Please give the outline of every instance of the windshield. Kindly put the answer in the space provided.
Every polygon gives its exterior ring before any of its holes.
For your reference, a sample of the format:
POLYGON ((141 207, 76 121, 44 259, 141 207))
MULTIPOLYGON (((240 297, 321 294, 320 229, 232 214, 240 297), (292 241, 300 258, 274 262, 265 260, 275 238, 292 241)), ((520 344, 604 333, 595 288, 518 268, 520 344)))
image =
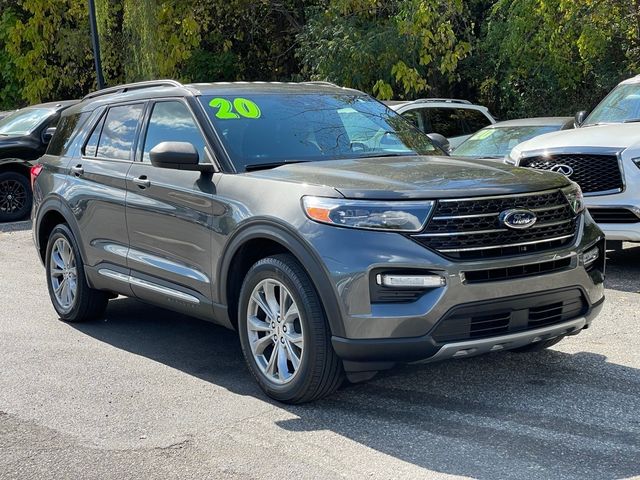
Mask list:
POLYGON ((514 127, 500 127, 486 128, 477 132, 453 151, 453 156, 486 157, 491 157, 500 158, 505 156, 518 144, 542 134, 560 130, 560 126, 518 126, 514 127))
POLYGON ((15 112, 0 120, 0 134, 7 135, 24 135, 28 134, 32 131, 43 121, 55 112, 55 109, 35 108, 27 108, 15 112))
POLYGON ((364 157, 429 154, 442 154, 427 137, 401 117, 370 97, 360 95, 338 94, 267 94, 239 96, 201 96, 200 100, 220 136, 237 170, 242 171, 272 164, 364 157))
POLYGON ((606 97, 602 100, 585 120, 584 125, 589 125, 601 123, 621 123, 627 121, 640 119, 640 83, 634 83, 632 84, 623 84, 619 85, 606 97))

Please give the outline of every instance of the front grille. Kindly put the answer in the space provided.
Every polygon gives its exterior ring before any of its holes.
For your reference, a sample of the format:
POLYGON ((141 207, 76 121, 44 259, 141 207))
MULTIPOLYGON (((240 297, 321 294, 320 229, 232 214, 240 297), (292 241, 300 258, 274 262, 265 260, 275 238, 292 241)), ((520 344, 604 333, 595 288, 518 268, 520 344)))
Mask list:
POLYGON ((622 224, 639 223, 640 219, 635 213, 630 210, 623 208, 588 208, 589 212, 596 223, 618 223, 622 224))
POLYGON ((616 155, 560 154, 556 155, 528 157, 520 160, 520 166, 544 170, 553 170, 555 166, 563 165, 569 167, 574 171, 567 177, 579 184, 584 193, 589 193, 613 191, 621 191, 623 187, 623 182, 618 160, 616 155))
POLYGON ((577 289, 570 289, 557 292, 541 294, 521 296, 499 300, 480 302, 459 307, 452 310, 436 325, 431 334, 436 342, 443 343, 490 337, 525 331, 568 321, 585 314, 588 309, 588 305, 581 291, 577 289))
POLYGON ((423 232, 410 237, 424 246, 438 251, 444 255, 454 259, 476 259, 528 254, 562 247, 570 242, 576 233, 577 218, 573 213, 563 193, 559 190, 527 194, 438 201, 433 215, 423 232), (522 230, 508 229, 499 222, 499 214, 510 209, 525 209, 534 212, 538 220, 532 227, 522 230))
POLYGON ((571 264, 571 257, 533 264, 519 265, 508 267, 464 272, 465 279, 467 283, 481 283, 522 278, 557 272, 568 268, 571 264))

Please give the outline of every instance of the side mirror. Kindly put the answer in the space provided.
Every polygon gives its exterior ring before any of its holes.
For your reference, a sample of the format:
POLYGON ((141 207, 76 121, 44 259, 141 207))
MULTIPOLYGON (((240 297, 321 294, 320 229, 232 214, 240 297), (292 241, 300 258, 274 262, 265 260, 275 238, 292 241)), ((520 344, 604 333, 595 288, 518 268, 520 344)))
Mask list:
POLYGON ((588 115, 588 111, 580 111, 575 114, 574 120, 574 124, 575 128, 577 128, 581 126, 584 122, 588 115))
POLYGON ((162 142, 151 149, 149 154, 152 165, 161 168, 196 171, 213 171, 213 166, 210 164, 199 164, 199 154, 195 147, 190 142, 162 142))
POLYGON ((444 151, 445 153, 450 154, 451 148, 449 140, 442 135, 437 133, 431 133, 427 134, 428 138, 432 141, 432 143, 444 151))
POLYGON ((56 127, 49 127, 44 131, 42 135, 42 139, 44 143, 49 143, 53 136, 56 131, 56 127))

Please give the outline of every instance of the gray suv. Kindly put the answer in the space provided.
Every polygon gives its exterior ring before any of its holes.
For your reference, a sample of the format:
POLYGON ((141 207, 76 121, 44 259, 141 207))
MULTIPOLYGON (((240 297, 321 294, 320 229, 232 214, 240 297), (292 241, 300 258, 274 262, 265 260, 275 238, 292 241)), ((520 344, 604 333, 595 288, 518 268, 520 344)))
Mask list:
POLYGON ((364 93, 327 84, 223 83, 182 85, 171 80, 119 86, 96 92, 65 112, 34 182, 33 238, 45 268, 51 301, 62 320, 76 322, 103 316, 109 299, 122 294, 236 329, 248 366, 265 393, 280 401, 298 403, 316 399, 335 391, 345 378, 360 382, 398 362, 442 360, 504 350, 536 351, 587 328, 603 304, 604 237, 583 206, 580 188, 562 175, 484 162, 448 158, 408 121, 364 93))

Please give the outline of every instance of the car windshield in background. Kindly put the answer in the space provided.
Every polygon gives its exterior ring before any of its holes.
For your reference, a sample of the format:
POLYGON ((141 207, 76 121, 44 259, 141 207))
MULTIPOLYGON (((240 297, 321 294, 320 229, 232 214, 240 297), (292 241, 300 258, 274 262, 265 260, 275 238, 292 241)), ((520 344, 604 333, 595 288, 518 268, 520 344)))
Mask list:
POLYGON ((32 131, 45 119, 49 116, 54 113, 54 109, 38 108, 27 108, 15 112, 0 120, 0 135, 24 135, 28 134, 32 131))
POLYGON ((602 123, 622 123, 628 121, 640 121, 640 83, 634 83, 630 84, 622 84, 616 87, 591 113, 584 122, 584 125, 590 125, 602 123))
POLYGON ((548 133, 559 130, 561 126, 518 126, 516 127, 505 127, 489 128, 481 130, 473 135, 453 151, 452 155, 457 156, 500 158, 505 156, 518 144, 542 134, 548 133))
POLYGON ((289 162, 317 161, 364 157, 443 154, 425 136, 397 114, 371 98, 359 95, 337 94, 251 94, 243 96, 201 96, 200 100, 221 137, 226 149, 239 172, 289 162))

